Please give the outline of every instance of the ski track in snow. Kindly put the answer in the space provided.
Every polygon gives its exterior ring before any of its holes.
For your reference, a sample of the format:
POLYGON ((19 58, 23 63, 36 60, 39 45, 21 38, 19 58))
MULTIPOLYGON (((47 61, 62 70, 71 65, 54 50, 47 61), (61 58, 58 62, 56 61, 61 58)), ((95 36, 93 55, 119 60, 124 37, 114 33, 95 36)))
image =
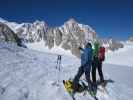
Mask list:
MULTIPOLYGON (((60 72, 56 69, 57 55, 53 54, 44 53, 26 49, 21 48, 14 45, 5 44, 1 43, 3 44, 0 44, 0 100, 54 100, 72 100, 72 99, 64 89, 62 82, 63 79, 66 79, 73 78, 77 71, 79 66, 80 66, 80 60, 75 57, 69 56, 62 56, 61 72, 60 70, 60 72), (58 86, 54 83, 56 83, 59 78, 59 86, 58 86)), ((108 95, 107 93, 103 93, 99 91, 97 93, 97 97, 101 100, 132 100, 133 96, 133 86, 132 88, 133 81, 132 76, 133 68, 131 67, 117 65, 105 64, 103 66, 104 69, 105 79, 110 79, 114 81, 114 83, 108 83, 106 88, 108 92, 108 95)), ((93 100, 93 98, 88 94, 87 93, 84 97, 83 94, 75 94, 76 100, 93 100)))

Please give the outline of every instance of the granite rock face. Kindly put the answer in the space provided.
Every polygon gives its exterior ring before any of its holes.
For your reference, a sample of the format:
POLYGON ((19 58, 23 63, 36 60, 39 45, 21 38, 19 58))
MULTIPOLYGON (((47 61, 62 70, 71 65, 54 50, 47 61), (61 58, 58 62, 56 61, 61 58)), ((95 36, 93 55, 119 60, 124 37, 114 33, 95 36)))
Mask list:
MULTIPOLYGON (((42 41, 44 41, 45 45, 50 49, 54 47, 55 46, 59 46, 66 50, 70 50, 72 53, 73 54, 77 56, 80 56, 80 52, 78 49, 79 46, 83 46, 82 47, 89 41, 91 41, 96 38, 96 34, 95 30, 93 30, 90 26, 81 24, 76 21, 76 20, 72 18, 70 19, 64 23, 64 25, 57 27, 49 27, 47 23, 43 21, 36 21, 32 23, 26 23, 18 24, 13 22, 9 22, 4 20, 5 21, 0 21, 1 23, 1 33, 6 32, 11 33, 8 35, 4 35, 4 40, 6 41, 10 40, 12 41, 16 41, 13 34, 14 34, 18 37, 25 43, 32 43, 42 41)), ((1 41, 3 37, 1 35, 1 41)))

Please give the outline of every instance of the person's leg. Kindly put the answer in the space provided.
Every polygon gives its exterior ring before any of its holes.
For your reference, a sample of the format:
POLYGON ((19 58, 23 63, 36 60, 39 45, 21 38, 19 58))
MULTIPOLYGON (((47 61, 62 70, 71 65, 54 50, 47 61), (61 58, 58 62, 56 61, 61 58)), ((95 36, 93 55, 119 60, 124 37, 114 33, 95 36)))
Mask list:
POLYGON ((102 69, 102 61, 99 61, 98 68, 99 78, 100 76, 100 81, 103 82, 104 80, 102 69))
POLYGON ((80 78, 84 72, 83 66, 81 66, 80 68, 79 66, 78 72, 75 77, 73 81, 74 92, 75 91, 78 89, 78 83, 80 78))
POLYGON ((84 69, 86 80, 87 80, 89 89, 93 90, 92 89, 92 84, 90 79, 90 75, 91 65, 87 65, 89 66, 85 66, 84 69))
POLYGON ((88 88, 90 92, 91 95, 93 96, 97 95, 96 94, 97 89, 95 89, 90 79, 90 76, 91 64, 89 65, 84 68, 85 72, 86 79, 88 83, 88 88))
POLYGON ((97 62, 93 61, 92 66, 92 82, 95 83, 96 83, 96 63, 97 62))

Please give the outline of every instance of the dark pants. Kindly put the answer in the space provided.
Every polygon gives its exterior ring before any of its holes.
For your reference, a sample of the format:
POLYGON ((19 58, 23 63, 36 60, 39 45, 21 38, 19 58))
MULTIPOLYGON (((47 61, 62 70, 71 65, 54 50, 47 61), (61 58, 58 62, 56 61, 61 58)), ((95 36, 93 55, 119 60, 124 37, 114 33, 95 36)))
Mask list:
POLYGON ((73 81, 74 85, 74 90, 76 91, 78 88, 77 84, 78 84, 80 78, 83 74, 84 73, 85 73, 86 81, 87 79, 89 90, 92 86, 91 85, 90 75, 91 65, 91 63, 89 67, 89 65, 85 66, 83 66, 79 67, 78 73, 76 75, 73 81))
POLYGON ((95 59, 92 63, 92 79, 93 83, 96 83, 96 69, 98 69, 98 73, 100 78, 100 81, 103 82, 104 80, 102 69, 102 61, 100 61, 97 59, 95 59))

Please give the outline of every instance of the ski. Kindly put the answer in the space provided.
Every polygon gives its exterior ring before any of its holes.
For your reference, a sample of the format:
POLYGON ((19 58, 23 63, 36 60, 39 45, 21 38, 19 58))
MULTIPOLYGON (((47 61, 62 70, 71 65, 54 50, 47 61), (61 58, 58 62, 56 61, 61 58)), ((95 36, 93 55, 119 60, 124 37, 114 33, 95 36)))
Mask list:
POLYGON ((95 92, 91 92, 88 88, 87 90, 88 92, 93 99, 94 97, 94 100, 98 100, 97 96, 96 98, 96 93, 95 92))

